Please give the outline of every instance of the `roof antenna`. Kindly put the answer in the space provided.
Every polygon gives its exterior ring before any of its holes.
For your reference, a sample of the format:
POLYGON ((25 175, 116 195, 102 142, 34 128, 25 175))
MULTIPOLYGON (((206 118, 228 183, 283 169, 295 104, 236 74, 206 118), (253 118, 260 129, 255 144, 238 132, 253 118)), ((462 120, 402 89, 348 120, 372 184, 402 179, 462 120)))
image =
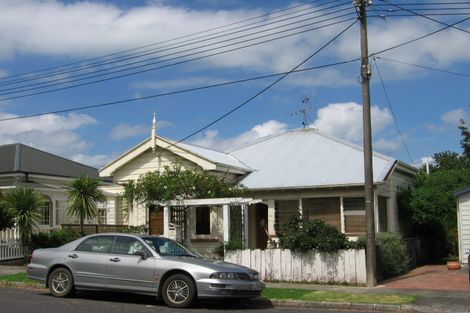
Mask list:
POLYGON ((152 128, 151 134, 152 146, 152 151, 154 155, 156 152, 156 113, 153 113, 152 128))
POLYGON ((301 109, 290 114, 291 116, 295 116, 301 114, 303 115, 303 119, 302 124, 304 129, 308 128, 309 125, 313 123, 313 122, 308 113, 314 109, 310 104, 310 99, 306 96, 304 96, 301 102, 302 102, 302 109, 301 109))

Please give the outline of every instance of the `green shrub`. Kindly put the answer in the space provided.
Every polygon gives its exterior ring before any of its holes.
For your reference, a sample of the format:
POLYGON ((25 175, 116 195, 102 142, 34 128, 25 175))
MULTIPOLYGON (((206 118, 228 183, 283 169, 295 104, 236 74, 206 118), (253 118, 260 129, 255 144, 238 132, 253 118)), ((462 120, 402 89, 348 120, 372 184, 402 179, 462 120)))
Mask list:
POLYGON ((148 235, 149 233, 149 229, 147 225, 143 224, 144 225, 134 226, 127 226, 121 229, 119 232, 123 233, 138 234, 148 235))
POLYGON ((358 250, 365 249, 367 244, 367 238, 363 236, 359 236, 356 241, 349 241, 349 247, 350 249, 354 249, 358 250))
POLYGON ((42 248, 48 248, 59 247, 80 237, 78 233, 71 229, 63 229, 59 230, 52 230, 48 232, 43 232, 31 235, 31 250, 42 248))
POLYGON ((239 250, 244 249, 244 245, 242 240, 240 239, 230 239, 229 241, 225 242, 224 246, 226 251, 237 250, 239 250))
POLYGON ((305 252, 311 250, 316 250, 326 252, 333 252, 342 249, 346 249, 350 246, 346 236, 339 231, 333 226, 319 220, 307 221, 303 221, 297 216, 293 216, 284 228, 280 237, 280 241, 279 243, 281 248, 288 249, 299 252, 305 252))
POLYGON ((409 259, 406 244, 401 240, 397 234, 388 232, 383 233, 378 233, 376 237, 376 244, 377 248, 376 251, 378 275, 379 278, 384 279, 392 277, 402 273, 408 269, 409 259))

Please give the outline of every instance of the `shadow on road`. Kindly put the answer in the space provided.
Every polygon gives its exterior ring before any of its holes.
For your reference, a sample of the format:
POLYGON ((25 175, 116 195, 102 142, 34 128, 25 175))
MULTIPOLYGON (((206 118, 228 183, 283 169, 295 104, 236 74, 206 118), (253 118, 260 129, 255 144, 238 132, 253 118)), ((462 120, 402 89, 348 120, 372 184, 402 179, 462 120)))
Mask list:
MULTIPOLYGON (((167 307, 162 300, 156 300, 156 298, 151 296, 104 291, 77 291, 73 298, 75 299, 110 302, 116 303, 139 304, 149 306, 156 306, 167 307)), ((269 300, 259 299, 252 300, 248 299, 224 299, 222 300, 201 300, 195 301, 191 307, 192 309, 217 310, 249 310, 253 311, 261 309, 272 308, 273 306, 269 300)), ((53 297, 47 290, 39 294, 46 296, 53 297)))

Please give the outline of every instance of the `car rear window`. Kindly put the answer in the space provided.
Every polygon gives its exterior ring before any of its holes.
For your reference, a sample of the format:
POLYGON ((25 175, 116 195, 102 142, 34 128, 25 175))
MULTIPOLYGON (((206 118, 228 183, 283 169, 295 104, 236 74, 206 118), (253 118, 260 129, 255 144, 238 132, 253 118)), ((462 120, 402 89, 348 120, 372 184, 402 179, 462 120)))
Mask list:
POLYGON ((114 240, 114 236, 96 236, 84 240, 76 249, 76 251, 92 252, 99 253, 110 253, 114 240))

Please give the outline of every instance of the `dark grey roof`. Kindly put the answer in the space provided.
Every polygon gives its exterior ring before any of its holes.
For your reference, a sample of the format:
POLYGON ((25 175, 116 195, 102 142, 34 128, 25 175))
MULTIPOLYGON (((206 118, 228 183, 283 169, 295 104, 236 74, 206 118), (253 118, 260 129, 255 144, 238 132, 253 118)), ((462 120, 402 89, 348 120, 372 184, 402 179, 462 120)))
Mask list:
POLYGON ((0 174, 7 173, 25 173, 45 175, 64 177, 79 177, 87 175, 94 177, 99 177, 97 169, 71 160, 60 157, 32 147, 21 144, 9 144, 0 146, 0 174))
POLYGON ((462 189, 455 192, 454 195, 456 197, 458 197, 469 192, 470 192, 470 187, 468 187, 463 189, 462 189))

